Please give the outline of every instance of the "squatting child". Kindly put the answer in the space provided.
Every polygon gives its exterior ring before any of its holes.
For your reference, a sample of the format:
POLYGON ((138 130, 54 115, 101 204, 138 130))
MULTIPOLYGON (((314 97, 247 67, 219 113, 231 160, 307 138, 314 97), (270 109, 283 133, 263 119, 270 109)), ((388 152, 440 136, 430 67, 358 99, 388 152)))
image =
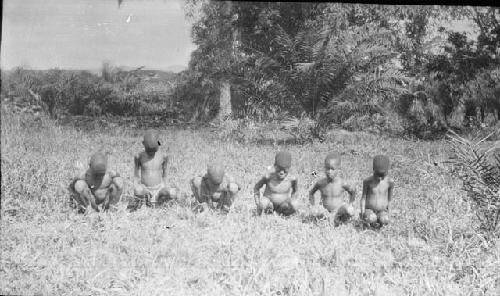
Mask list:
POLYGON ((326 156, 324 163, 326 177, 321 179, 315 183, 309 192, 309 199, 313 209, 312 214, 315 216, 322 216, 329 212, 336 223, 344 222, 350 219, 354 214, 353 202, 354 202, 356 194, 355 188, 343 179, 339 174, 341 167, 341 156, 337 153, 331 153, 326 156), (319 203, 316 197, 315 199, 315 193, 320 190, 323 208, 314 206, 319 203), (345 204, 343 196, 344 192, 349 193, 349 204, 345 204))
POLYGON ((139 153, 134 156, 134 199, 128 204, 128 209, 134 211, 141 207, 144 203, 148 206, 157 206, 169 200, 177 199, 178 191, 176 188, 168 186, 167 177, 168 156, 158 151, 161 144, 159 140, 159 135, 157 131, 153 130, 149 130, 144 134, 143 143, 145 150, 139 153))
POLYGON ((241 188, 233 179, 232 177, 225 173, 224 167, 220 163, 215 163, 208 166, 206 174, 203 176, 197 176, 190 180, 191 189, 196 200, 203 208, 218 209, 226 211, 229 211, 237 195, 241 188))
POLYGON ((297 210, 299 205, 296 199, 297 187, 297 178, 289 174, 292 158, 290 152, 278 152, 275 156, 274 169, 273 171, 263 176, 256 184, 254 188, 254 196, 257 207, 257 211, 260 216, 264 212, 268 213, 274 211, 280 214, 287 215, 294 214, 297 210), (261 193, 261 189, 265 184, 265 189, 262 195, 261 193))
POLYGON ((73 179, 69 186, 71 194, 70 205, 75 208, 81 213, 88 211, 90 207, 99 213, 99 205, 102 205, 102 210, 108 210, 110 206, 116 204, 120 199, 123 189, 123 181, 118 173, 107 169, 107 156, 103 153, 98 152, 92 155, 89 162, 89 167, 87 170, 80 173, 75 177, 73 179))
POLYGON ((388 157, 383 155, 376 155, 373 160, 373 175, 367 178, 363 182, 363 191, 360 204, 361 210, 360 217, 372 226, 378 222, 381 225, 387 225, 390 221, 388 212, 393 193, 394 183, 388 176, 390 162, 388 157))

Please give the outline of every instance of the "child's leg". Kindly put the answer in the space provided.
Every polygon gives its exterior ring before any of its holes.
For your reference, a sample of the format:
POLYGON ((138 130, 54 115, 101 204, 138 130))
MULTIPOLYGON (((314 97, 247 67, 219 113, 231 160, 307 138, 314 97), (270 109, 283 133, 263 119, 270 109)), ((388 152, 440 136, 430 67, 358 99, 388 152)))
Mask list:
POLYGON ((193 178, 190 183, 192 192, 196 200, 199 204, 206 202, 206 200, 202 195, 201 193, 202 177, 197 177, 193 178))
POLYGON ((382 225, 386 225, 390 223, 390 219, 387 211, 382 211, 378 213, 378 222, 382 225))
POLYGON ((156 202, 159 206, 160 205, 165 202, 172 200, 177 200, 178 198, 178 194, 179 190, 175 187, 167 187, 165 184, 159 191, 156 198, 156 202))
POLYGON ((234 184, 230 184, 229 186, 229 190, 223 193, 217 207, 222 210, 229 211, 239 191, 238 185, 234 184))
POLYGON ((283 215, 288 216, 289 216, 295 213, 297 208, 298 208, 298 204, 297 201, 288 201, 281 204, 277 207, 275 207, 275 211, 283 215))
POLYGON ((95 199, 86 182, 82 180, 78 180, 73 184, 74 193, 72 196, 75 200, 77 202, 79 209, 80 207, 79 212, 86 211, 89 205, 95 210, 99 212, 95 199))
POLYGON ((120 199, 122 192, 122 188, 119 187, 113 183, 110 186, 107 193, 106 192, 106 197, 103 206, 104 210, 108 210, 110 206, 110 205, 114 205, 118 203, 120 199))
POLYGON ((81 204, 79 195, 75 190, 74 186, 77 181, 76 179, 69 184, 68 189, 70 193, 69 202, 70 207, 73 209, 77 209, 80 211, 81 204))
POLYGON ((127 209, 133 211, 137 210, 142 207, 143 203, 148 203, 147 198, 148 200, 148 193, 144 185, 140 184, 136 184, 135 186, 134 184, 134 196, 133 200, 130 201, 127 207, 127 209))
POLYGON ((370 209, 366 209, 364 215, 363 219, 367 222, 371 224, 377 222, 377 216, 374 211, 370 209))
POLYGON ((310 211, 310 216, 318 218, 320 218, 324 217, 329 213, 327 209, 323 207, 318 205, 319 206, 314 206, 310 211))
POLYGON ((274 208, 272 202, 266 197, 262 196, 258 202, 257 203, 257 211, 260 216, 264 211, 265 213, 272 212, 274 208))
POLYGON ((338 210, 336 214, 335 215, 335 222, 342 223, 348 221, 354 214, 354 209, 349 205, 342 205, 338 210))
POLYGON ((124 187, 123 184, 123 179, 120 177, 116 177, 111 185, 110 196, 110 204, 113 205, 118 203, 119 202, 123 192, 124 187))

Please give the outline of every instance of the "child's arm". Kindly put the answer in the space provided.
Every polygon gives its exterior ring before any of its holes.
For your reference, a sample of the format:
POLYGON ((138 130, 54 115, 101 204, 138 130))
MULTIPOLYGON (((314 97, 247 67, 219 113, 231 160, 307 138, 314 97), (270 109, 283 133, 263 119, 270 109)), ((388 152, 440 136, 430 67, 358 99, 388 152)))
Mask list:
POLYGON ((363 215, 364 215, 365 210, 365 206, 366 200, 368 193, 368 184, 367 180, 364 180, 363 183, 363 189, 361 198, 360 203, 360 214, 363 215))
POLYGON ((216 208, 213 201, 213 196, 214 195, 210 194, 206 196, 206 202, 209 208, 213 210, 216 208))
POLYGON ((388 206, 387 210, 388 210, 390 202, 391 202, 392 197, 393 193, 394 183, 392 180, 389 180, 388 195, 388 206))
POLYGON ((267 176, 264 176, 258 181, 254 187, 254 197, 256 204, 259 204, 260 202, 260 190, 266 183, 267 185, 268 180, 267 176))
POLYGON ((94 196, 90 189, 91 188, 85 188, 83 192, 82 193, 83 197, 87 200, 90 205, 95 211, 99 212, 99 209, 96 203, 95 197, 94 196))
POLYGON ((356 195, 356 193, 355 186, 351 186, 353 185, 347 182, 344 182, 342 186, 344 190, 346 190, 348 192, 349 196, 349 203, 351 204, 355 201, 356 195))
POLYGON ((314 206, 315 205, 317 200, 316 199, 314 195, 319 188, 319 182, 316 182, 310 190, 309 193, 309 200, 311 204, 312 205, 314 206))
POLYGON ((123 179, 118 172, 112 171, 111 170, 110 175, 112 179, 112 182, 116 187, 119 192, 118 196, 119 194, 120 196, 123 190, 123 179))
POLYGON ((140 184, 140 169, 141 165, 140 160, 140 154, 138 154, 134 156, 134 183, 140 184))
POLYGON ((162 175, 163 183, 166 184, 167 184, 167 168, 169 160, 168 156, 166 155, 163 156, 162 169, 162 175))
POLYGON ((291 180, 291 189, 292 187, 291 198, 293 200, 295 200, 298 189, 298 182, 296 178, 297 177, 293 177, 291 180))

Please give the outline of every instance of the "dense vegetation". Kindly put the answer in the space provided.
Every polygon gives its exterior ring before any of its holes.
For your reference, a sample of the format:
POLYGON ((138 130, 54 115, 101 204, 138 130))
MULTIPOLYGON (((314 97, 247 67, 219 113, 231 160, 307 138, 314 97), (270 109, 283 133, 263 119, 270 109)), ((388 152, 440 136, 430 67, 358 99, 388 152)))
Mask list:
POLYGON ((223 2, 187 0, 186 14, 193 21, 192 38, 198 47, 192 54, 189 70, 183 73, 183 81, 175 91, 175 96, 191 102, 193 116, 200 118, 213 117, 225 102, 217 99, 223 85, 230 83, 232 110, 235 117, 248 117, 262 119, 305 115, 327 126, 334 124, 353 129, 372 128, 394 132, 408 131, 419 136, 426 136, 433 132, 476 125, 497 125, 500 108, 500 9, 487 7, 392 6, 327 3, 279 3, 223 2), (444 25, 450 20, 464 20, 479 32, 475 39, 444 25))
POLYGON ((307 123, 306 133, 319 137, 329 127, 340 126, 346 129, 414 135, 426 138, 440 135, 449 128, 456 130, 467 128, 497 128, 500 110, 500 8, 486 7, 396 6, 318 3, 226 2, 202 0, 186 0, 185 13, 192 22, 192 40, 198 47, 192 54, 188 70, 153 81, 141 69, 126 71, 104 64, 100 75, 55 69, 41 72, 18 69, 2 73, 2 94, 7 97, 18 96, 31 99, 38 95, 46 111, 54 117, 62 113, 77 115, 163 115, 192 121, 205 122, 215 118, 236 120, 233 126, 243 127, 242 121, 286 122, 290 126, 307 123), (476 31, 477 35, 458 32, 448 23, 453 20, 461 20, 476 31))
POLYGON ((86 115, 90 116, 109 115, 125 116, 130 115, 160 115, 175 116, 178 110, 171 98, 172 91, 178 80, 178 75, 174 73, 154 70, 145 70, 141 68, 127 71, 104 63, 99 74, 88 71, 77 71, 56 69, 46 70, 31 70, 20 67, 9 71, 2 71, 2 97, 13 100, 15 104, 23 106, 30 105, 40 105, 46 113, 55 118, 61 115, 86 115))

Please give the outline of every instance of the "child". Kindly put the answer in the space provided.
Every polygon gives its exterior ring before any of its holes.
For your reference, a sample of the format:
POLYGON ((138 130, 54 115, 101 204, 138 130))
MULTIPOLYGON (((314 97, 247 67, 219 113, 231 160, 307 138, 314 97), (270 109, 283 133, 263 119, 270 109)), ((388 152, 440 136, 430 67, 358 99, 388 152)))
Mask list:
POLYGON ((258 213, 260 215, 264 212, 270 212, 274 211, 287 216, 295 213, 298 208, 298 202, 294 199, 297 192, 297 179, 293 176, 289 175, 289 171, 291 166, 291 154, 288 152, 278 152, 275 157, 274 171, 263 176, 256 184, 254 188, 254 195, 258 213), (265 185, 265 190, 261 197, 260 189, 265 185))
POLYGON ((325 210, 333 214, 334 220, 337 223, 349 220, 354 215, 354 209, 352 205, 355 199, 356 191, 351 185, 344 181, 338 173, 341 167, 341 159, 339 154, 335 153, 331 153, 326 156, 324 164, 325 164, 325 171, 326 177, 318 181, 312 188, 309 193, 309 198, 310 202, 313 206, 317 203, 314 194, 319 190, 321 194, 322 204, 325 209, 317 209, 313 215, 318 216, 322 216, 325 212, 325 210), (349 192, 349 205, 346 205, 343 199, 343 192, 349 192))
POLYGON ((375 224, 377 222, 381 225, 385 225, 390 222, 388 213, 390 200, 391 202, 394 185, 393 181, 388 177, 389 165, 389 161, 388 157, 381 155, 376 155, 373 160, 373 175, 363 181, 363 191, 361 199, 361 210, 360 217, 365 221, 371 225, 375 224))
POLYGON ((101 153, 92 154, 89 164, 89 169, 75 177, 70 184, 69 188, 71 192, 71 198, 70 203, 72 207, 76 207, 80 213, 88 211, 90 205, 95 211, 99 212, 99 209, 98 205, 102 205, 103 210, 108 210, 110 206, 116 204, 120 199, 123 189, 123 181, 119 174, 113 171, 107 169, 107 158, 105 154, 101 153))
POLYGON ((148 206, 154 206, 159 205, 168 200, 176 199, 178 190, 174 188, 167 187, 167 172, 168 156, 158 152, 160 144, 157 131, 149 130, 144 134, 143 144, 146 150, 134 156, 134 200, 128 205, 128 209, 132 211, 137 210, 144 202, 148 206))
POLYGON ((192 191, 198 203, 199 203, 205 208, 215 209, 216 208, 228 211, 232 205, 237 194, 241 188, 238 184, 234 182, 232 178, 225 173, 222 165, 217 163, 208 166, 207 173, 203 176, 194 177, 190 182, 192 191))

